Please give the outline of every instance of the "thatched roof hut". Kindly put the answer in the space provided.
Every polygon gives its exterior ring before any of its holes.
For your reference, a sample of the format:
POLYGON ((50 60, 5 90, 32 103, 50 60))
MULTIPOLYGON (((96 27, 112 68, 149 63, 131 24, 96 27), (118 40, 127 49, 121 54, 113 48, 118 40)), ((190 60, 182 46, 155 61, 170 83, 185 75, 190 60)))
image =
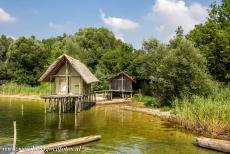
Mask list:
POLYGON ((65 54, 62 54, 56 61, 51 64, 45 72, 40 78, 39 81, 42 82, 55 82, 56 95, 57 94, 76 94, 78 95, 88 93, 90 90, 90 86, 91 84, 99 81, 85 65, 78 60, 65 54))

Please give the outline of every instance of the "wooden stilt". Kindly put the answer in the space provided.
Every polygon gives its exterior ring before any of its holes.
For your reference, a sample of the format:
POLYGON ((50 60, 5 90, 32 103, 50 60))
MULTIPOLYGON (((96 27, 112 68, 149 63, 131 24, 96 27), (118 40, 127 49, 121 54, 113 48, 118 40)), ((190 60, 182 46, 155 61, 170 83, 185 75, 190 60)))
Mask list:
POLYGON ((23 105, 22 103, 21 110, 21 114, 23 118, 24 109, 23 105))
POLYGON ((61 114, 61 101, 59 101, 59 114, 61 114))
POLYGON ((81 111, 81 102, 79 101, 77 102, 78 106, 78 113, 82 112, 81 111))
MULTIPOLYGON (((96 97, 96 93, 88 93, 90 94, 79 96, 51 96, 43 97, 44 99, 48 99, 49 107, 47 108, 45 102, 45 113, 47 112, 46 110, 52 111, 56 111, 60 114, 63 113, 72 112, 76 113, 81 111, 85 109, 87 109, 95 105, 96 97)), ((111 96, 112 98, 112 94, 110 92, 111 96)))
POLYGON ((59 122, 58 129, 61 129, 61 123, 62 119, 61 118, 61 114, 59 114, 59 122))
POLYGON ((16 142, 17 134, 16 125, 16 121, 14 121, 13 124, 14 129, 14 133, 13 146, 13 152, 16 152, 16 142))
POLYGON ((78 116, 79 115, 75 114, 75 128, 77 128, 78 124, 78 116))
POLYGON ((75 100, 74 102, 75 108, 74 106, 75 112, 76 115, 77 113, 77 100, 75 100))

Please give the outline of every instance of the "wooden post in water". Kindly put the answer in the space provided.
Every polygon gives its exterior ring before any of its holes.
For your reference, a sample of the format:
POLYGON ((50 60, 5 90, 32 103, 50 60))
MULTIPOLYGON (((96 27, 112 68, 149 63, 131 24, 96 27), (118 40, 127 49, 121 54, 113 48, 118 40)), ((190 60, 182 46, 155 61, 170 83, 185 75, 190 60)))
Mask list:
POLYGON ((113 97, 113 92, 111 90, 111 101, 113 97))
POLYGON ((13 151, 15 154, 16 150, 16 142, 17 134, 16 125, 16 121, 13 121, 14 133, 13 146, 13 151))
POLYGON ((22 103, 21 110, 21 114, 23 118, 24 107, 23 109, 23 105, 22 103))
POLYGON ((75 112, 75 130, 77 128, 78 124, 78 116, 75 112))
POLYGON ((61 129, 62 118, 60 113, 59 115, 59 120, 58 129, 61 129))
POLYGON ((75 114, 77 114, 77 100, 78 99, 74 100, 74 104, 75 114))
POLYGON ((78 113, 82 112, 81 111, 81 100, 78 99, 77 104, 78 102, 78 113))
POLYGON ((46 101, 45 103, 45 114, 46 112, 46 101))
POLYGON ((61 114, 61 101, 59 100, 58 104, 59 102, 59 114, 61 114))

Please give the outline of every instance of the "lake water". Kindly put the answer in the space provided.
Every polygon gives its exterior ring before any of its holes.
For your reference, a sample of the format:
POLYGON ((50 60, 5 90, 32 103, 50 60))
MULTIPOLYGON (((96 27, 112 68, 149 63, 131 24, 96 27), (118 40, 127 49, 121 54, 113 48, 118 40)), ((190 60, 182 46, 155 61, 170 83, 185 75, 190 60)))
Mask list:
POLYGON ((82 145, 80 152, 49 152, 58 154, 67 153, 87 153, 92 154, 97 153, 101 154, 105 153, 112 154, 120 153, 125 154, 207 154, 213 154, 217 152, 200 148, 194 145, 194 136, 191 134, 183 132, 174 127, 174 125, 154 117, 141 113, 123 110, 121 109, 121 105, 107 105, 94 107, 77 115, 72 113, 59 115, 56 113, 44 113, 44 102, 40 101, 34 101, 11 99, 0 99, 0 153, 10 153, 8 152, 3 152, 1 148, 13 145, 12 144, 13 130, 13 121, 17 121, 17 147, 28 147, 50 143, 64 140, 92 135, 102 135, 102 139, 98 141, 82 145))

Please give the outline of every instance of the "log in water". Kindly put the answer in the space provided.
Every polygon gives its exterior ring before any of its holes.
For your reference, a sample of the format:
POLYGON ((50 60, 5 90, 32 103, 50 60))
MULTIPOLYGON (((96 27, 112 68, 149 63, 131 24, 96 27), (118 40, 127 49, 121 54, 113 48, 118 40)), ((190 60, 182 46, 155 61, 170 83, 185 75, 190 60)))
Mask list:
POLYGON ((45 152, 43 151, 48 151, 52 150, 56 148, 62 148, 69 147, 82 144, 87 143, 94 141, 99 140, 101 139, 101 135, 95 135, 93 136, 88 136, 75 139, 68 140, 64 141, 57 142, 39 146, 34 148, 29 149, 22 151, 20 151, 16 154, 28 154, 33 152, 35 154, 41 154, 45 152))
POLYGON ((205 148, 212 149, 223 152, 230 153, 230 141, 215 139, 210 138, 206 138, 202 137, 203 138, 196 138, 196 144, 200 146, 205 148))

